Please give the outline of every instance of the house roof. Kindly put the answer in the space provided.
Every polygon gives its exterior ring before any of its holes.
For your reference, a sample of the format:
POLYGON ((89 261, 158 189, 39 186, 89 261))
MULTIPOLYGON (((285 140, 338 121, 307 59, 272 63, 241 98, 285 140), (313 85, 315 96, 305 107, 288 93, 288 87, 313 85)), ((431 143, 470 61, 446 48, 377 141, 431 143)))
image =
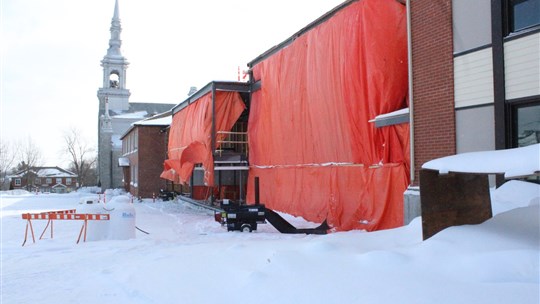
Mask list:
MULTIPOLYGON (((47 177, 71 177, 73 178, 78 176, 76 174, 64 169, 63 169, 56 166, 54 167, 32 167, 27 171, 31 172, 37 176, 46 178, 47 177)), ((12 177, 22 177, 26 174, 27 170, 23 170, 11 176, 12 177)))

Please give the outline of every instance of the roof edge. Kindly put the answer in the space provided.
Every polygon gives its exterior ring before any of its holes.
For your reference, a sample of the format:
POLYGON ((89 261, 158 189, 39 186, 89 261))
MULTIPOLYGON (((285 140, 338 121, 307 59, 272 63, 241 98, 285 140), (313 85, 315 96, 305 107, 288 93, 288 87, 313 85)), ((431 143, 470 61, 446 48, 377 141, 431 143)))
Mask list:
POLYGON ((211 81, 206 85, 202 88, 177 105, 171 109, 173 115, 189 105, 190 104, 195 102, 202 97, 214 90, 219 91, 227 91, 246 92, 250 92, 251 88, 251 84, 247 82, 231 81, 211 81))
POLYGON ((321 24, 331 18, 339 11, 355 2, 361 1, 359 0, 349 0, 340 4, 310 23, 306 26, 301 29, 287 39, 276 45, 272 47, 251 61, 246 64, 250 68, 264 60, 290 44, 295 40, 317 26, 321 24))

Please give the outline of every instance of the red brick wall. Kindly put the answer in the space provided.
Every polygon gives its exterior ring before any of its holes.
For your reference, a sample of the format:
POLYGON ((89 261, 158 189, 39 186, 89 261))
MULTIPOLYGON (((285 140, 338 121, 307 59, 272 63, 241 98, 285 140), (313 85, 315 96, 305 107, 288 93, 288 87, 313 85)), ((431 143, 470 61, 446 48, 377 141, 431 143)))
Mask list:
POLYGON ((166 144, 167 134, 166 132, 160 133, 162 127, 152 126, 137 126, 138 134, 138 162, 139 166, 138 171, 138 190, 137 196, 144 198, 151 198, 154 193, 157 195, 160 189, 166 189, 166 180, 159 178, 163 170, 163 163, 166 158, 166 154, 167 148, 166 144))
POLYGON ((416 0, 411 2, 412 65, 413 73, 414 141, 415 185, 419 185, 418 172, 423 163, 436 158, 456 154, 454 95, 452 13, 451 0, 416 0))
MULTIPOLYGON (((32 175, 29 177, 24 176, 19 178, 14 178, 11 181, 11 188, 16 189, 26 189, 28 184, 33 188, 36 187, 40 189, 45 188, 51 188, 57 184, 57 177, 49 177, 51 183, 47 183, 47 177, 39 177, 41 183, 37 184, 35 183, 36 175, 32 175), (22 180, 20 185, 15 185, 15 180, 18 179, 22 180)), ((71 182, 68 186, 67 177, 61 177, 61 184, 65 185, 65 186, 73 191, 77 188, 77 184, 78 180, 74 177, 71 177, 71 182)))

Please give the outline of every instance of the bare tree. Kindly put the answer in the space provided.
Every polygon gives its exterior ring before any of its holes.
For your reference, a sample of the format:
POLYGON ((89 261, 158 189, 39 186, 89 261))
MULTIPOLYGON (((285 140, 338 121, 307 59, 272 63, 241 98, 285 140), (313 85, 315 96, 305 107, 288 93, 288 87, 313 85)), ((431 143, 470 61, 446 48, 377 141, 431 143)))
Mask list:
POLYGON ((64 132, 64 136, 65 148, 64 152, 68 155, 70 163, 70 168, 78 175, 79 181, 79 186, 84 186, 91 183, 94 167, 96 161, 95 150, 85 139, 81 137, 78 128, 72 127, 64 132))
POLYGON ((41 165, 42 159, 42 152, 32 139, 31 137, 27 137, 26 141, 21 142, 18 144, 19 156, 19 161, 25 163, 29 167, 35 167, 41 165))
POLYGON ((29 179, 30 177, 29 170, 34 167, 40 166, 42 162, 42 155, 41 151, 30 137, 29 137, 24 141, 17 143, 18 157, 19 163, 18 168, 22 171, 26 172, 25 176, 27 188, 29 191, 31 184, 29 179))
POLYGON ((10 170, 13 166, 15 162, 16 158, 16 151, 15 146, 12 142, 8 142, 4 140, 0 140, 0 189, 7 190, 8 183, 6 178, 10 170))

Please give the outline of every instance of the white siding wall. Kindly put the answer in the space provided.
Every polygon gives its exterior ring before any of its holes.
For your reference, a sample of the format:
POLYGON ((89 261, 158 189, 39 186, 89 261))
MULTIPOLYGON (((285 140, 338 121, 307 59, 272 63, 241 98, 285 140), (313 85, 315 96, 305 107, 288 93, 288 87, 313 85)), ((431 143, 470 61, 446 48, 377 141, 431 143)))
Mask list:
POLYGON ((535 34, 507 42, 504 44, 505 64, 506 98, 507 100, 536 95, 540 95, 540 33, 535 34))
POLYGON ((456 143, 457 153, 461 153, 479 151, 495 150, 495 130, 494 107, 492 104, 487 106, 457 110, 455 114, 456 120, 456 143))
POLYGON ((458 108, 493 103, 493 76, 492 51, 491 47, 454 58, 454 78, 455 100, 455 107, 458 108))

